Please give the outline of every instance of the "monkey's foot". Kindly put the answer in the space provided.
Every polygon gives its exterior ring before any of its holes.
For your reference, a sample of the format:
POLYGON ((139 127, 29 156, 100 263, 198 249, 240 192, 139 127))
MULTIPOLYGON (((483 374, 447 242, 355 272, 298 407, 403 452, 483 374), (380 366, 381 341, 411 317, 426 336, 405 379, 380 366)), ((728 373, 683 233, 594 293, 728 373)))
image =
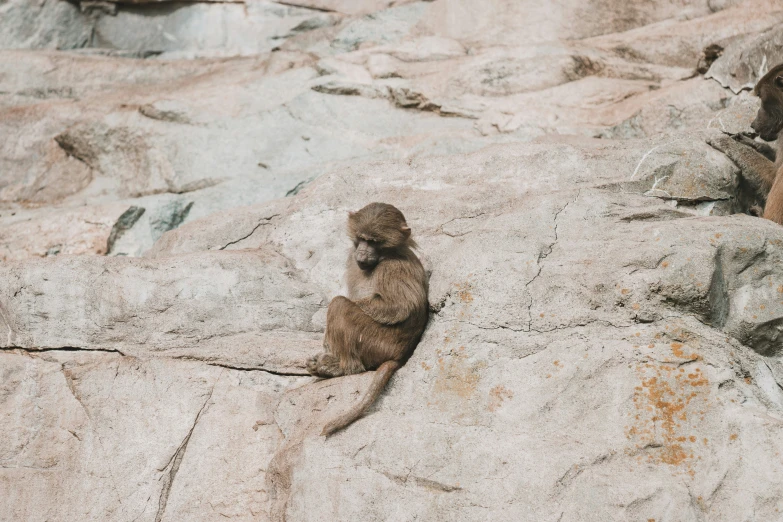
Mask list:
POLYGON ((318 368, 317 356, 315 356, 308 359, 307 358, 306 365, 306 370, 312 375, 316 375, 317 377, 317 366, 318 368))
POLYGON ((339 361, 336 357, 328 353, 323 353, 306 360, 306 370, 312 375, 320 377, 328 378, 340 376, 344 373, 340 368, 339 361))

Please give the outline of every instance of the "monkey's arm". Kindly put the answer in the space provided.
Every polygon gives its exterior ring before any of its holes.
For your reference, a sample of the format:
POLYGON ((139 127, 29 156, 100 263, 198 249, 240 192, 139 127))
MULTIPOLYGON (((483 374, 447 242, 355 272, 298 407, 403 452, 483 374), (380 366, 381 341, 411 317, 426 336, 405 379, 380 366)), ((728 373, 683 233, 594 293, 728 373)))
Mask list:
POLYGON ((370 317, 375 321, 382 324, 389 325, 397 324, 407 319, 411 312, 408 308, 399 303, 396 303, 394 299, 387 294, 376 293, 372 296, 356 301, 356 303, 366 315, 370 317))
POLYGON ((719 151, 724 153, 730 159, 740 168, 744 177, 754 185, 756 185, 760 193, 765 196, 771 188, 775 180, 776 174, 775 164, 762 155, 753 148, 737 141, 728 136, 709 137, 706 142, 719 151))
POLYGON ((357 305, 369 316, 378 323, 389 325, 397 324, 406 320, 415 310, 418 302, 422 302, 421 294, 422 290, 416 278, 404 261, 390 260, 384 266, 376 268, 379 272, 376 276, 375 283, 375 290, 373 295, 356 301, 357 305))
POLYGON ((747 133, 741 133, 730 136, 737 142, 752 148, 772 162, 776 162, 776 150, 768 144, 755 141, 751 135, 747 133))

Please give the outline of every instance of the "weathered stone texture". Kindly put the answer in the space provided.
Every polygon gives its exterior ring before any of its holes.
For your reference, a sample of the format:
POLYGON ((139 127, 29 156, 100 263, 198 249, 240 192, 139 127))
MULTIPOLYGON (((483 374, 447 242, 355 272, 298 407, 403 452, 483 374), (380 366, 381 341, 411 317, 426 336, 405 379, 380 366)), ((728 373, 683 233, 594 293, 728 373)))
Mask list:
POLYGON ((783 6, 774 1, 466 1, 86 2, 8 0, 0 4, 0 92, 0 436, 0 520, 245 521, 517 520, 571 522, 619 520, 762 522, 783 518, 783 227, 746 214, 755 199, 736 164, 714 147, 727 134, 746 130, 759 103, 746 90, 777 61, 783 6), (318 436, 326 421, 352 404, 370 383, 370 373, 317 382, 303 369, 306 358, 320 351, 329 300, 342 291, 346 214, 371 201, 389 201, 406 214, 430 278, 431 320, 420 345, 367 416, 329 439, 318 436))

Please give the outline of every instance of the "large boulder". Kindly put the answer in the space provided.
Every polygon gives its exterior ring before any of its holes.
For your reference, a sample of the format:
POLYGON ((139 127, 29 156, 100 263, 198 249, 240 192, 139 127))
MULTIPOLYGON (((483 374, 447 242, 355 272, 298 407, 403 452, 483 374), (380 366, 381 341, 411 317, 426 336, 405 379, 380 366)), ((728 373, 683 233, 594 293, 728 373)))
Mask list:
MULTIPOLYGON (((498 146, 467 155, 358 165, 320 177, 295 197, 198 220, 165 234, 146 258, 59 257, 4 264, 0 294, 9 382, 23 379, 37 391, 23 394, 21 385, 8 385, 14 404, 31 405, 63 389, 73 437, 52 426, 39 431, 35 443, 46 449, 65 439, 54 453, 11 451, 6 459, 13 466, 55 466, 59 493, 88 486, 83 475, 107 477, 87 504, 64 502, 45 511, 56 519, 88 514, 153 520, 212 519, 212 513, 244 513, 280 520, 354 520, 451 516, 461 520, 559 517, 563 520, 663 519, 674 511, 685 520, 703 516, 730 521, 753 509, 775 511, 755 499, 777 498, 783 484, 778 479, 782 405, 779 325, 783 319, 779 281, 782 228, 757 218, 732 215, 739 169, 696 134, 657 141, 582 140, 498 146), (316 383, 303 377, 303 360, 319 351, 327 301, 338 292, 347 242, 342 230, 347 211, 372 200, 390 201, 405 211, 430 274, 431 322, 419 347, 371 414, 329 440, 317 436, 323 423, 367 388, 369 374, 316 383), (132 444, 116 451, 132 435, 154 446, 142 460, 132 444), (166 406, 168 388, 175 387, 178 406, 166 406), (78 457, 99 449, 118 458, 78 457), (143 396, 125 396, 132 381, 143 396), (153 417, 132 416, 151 408, 153 417), (257 493, 239 495, 254 483, 257 493)), ((34 513, 31 493, 4 505, 8 517, 34 513)), ((11 408, 4 430, 20 434, 27 421, 11 408)))
POLYGON ((746 130, 759 102, 745 91, 772 62, 783 12, 778 1, 522 2, 292 0, 227 2, 0 0, 0 96, 0 436, 0 520, 333 520, 772 521, 783 511, 783 227, 746 214, 756 201, 742 169, 719 150, 729 134, 746 130), (304 361, 321 350, 328 302, 343 291, 347 213, 373 201, 391 202, 406 214, 429 277, 430 322, 419 346, 366 416, 328 439, 319 436, 325 423, 354 404, 372 380, 372 373, 319 381, 307 375, 304 361))

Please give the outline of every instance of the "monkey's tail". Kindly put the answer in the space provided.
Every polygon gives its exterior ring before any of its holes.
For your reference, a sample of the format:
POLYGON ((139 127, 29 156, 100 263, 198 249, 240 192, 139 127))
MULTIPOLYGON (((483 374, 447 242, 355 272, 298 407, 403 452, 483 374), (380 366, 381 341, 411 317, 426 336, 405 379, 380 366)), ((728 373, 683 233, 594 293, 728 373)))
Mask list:
POLYGON ((400 363, 396 361, 386 361, 380 365, 376 371, 372 382, 368 390, 360 401, 356 404, 347 412, 331 421, 323 428, 322 435, 328 436, 352 423, 364 414, 367 409, 372 405, 384 389, 386 385, 395 372, 400 368, 400 363))

